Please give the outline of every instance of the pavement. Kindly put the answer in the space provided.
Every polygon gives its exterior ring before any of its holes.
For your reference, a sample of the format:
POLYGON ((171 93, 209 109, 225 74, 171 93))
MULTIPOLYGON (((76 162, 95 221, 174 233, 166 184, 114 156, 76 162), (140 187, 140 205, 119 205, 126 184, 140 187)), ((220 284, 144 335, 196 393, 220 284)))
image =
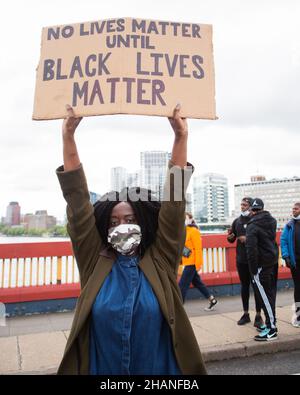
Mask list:
MULTIPOLYGON (((292 327, 291 323, 293 299, 293 291, 288 290, 278 292, 277 303, 277 314, 279 335, 278 340, 262 343, 255 342, 253 338, 257 333, 253 326, 254 312, 250 311, 252 323, 241 327, 236 324, 241 315, 241 304, 240 297, 226 297, 220 298, 215 310, 211 312, 204 311, 208 301, 201 299, 190 300, 185 303, 185 308, 189 317, 205 361, 210 362, 227 360, 237 358, 245 358, 259 355, 300 350, 300 329, 292 327)), ((0 323, 0 374, 55 374, 62 357, 73 318, 73 312, 45 314, 7 318, 5 323, 0 323)), ((253 310, 253 302, 252 297, 250 306, 253 310)))

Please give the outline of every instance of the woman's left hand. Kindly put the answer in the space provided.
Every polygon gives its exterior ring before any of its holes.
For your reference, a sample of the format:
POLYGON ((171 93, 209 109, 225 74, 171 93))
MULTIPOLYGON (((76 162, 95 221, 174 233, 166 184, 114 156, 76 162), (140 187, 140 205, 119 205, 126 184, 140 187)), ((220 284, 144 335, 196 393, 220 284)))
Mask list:
POLYGON ((171 125, 174 131, 176 139, 177 138, 186 137, 188 134, 188 128, 187 119, 185 118, 180 117, 179 112, 180 114, 181 105, 177 104, 175 108, 173 113, 173 117, 168 118, 171 125))

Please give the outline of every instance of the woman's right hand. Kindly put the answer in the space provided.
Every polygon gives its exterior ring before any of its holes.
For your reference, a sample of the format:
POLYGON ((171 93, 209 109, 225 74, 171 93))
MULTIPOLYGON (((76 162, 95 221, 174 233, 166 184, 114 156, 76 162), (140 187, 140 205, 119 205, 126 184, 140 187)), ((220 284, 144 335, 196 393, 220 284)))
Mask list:
POLYGON ((63 122, 62 130, 63 136, 63 147, 64 169, 66 171, 77 169, 80 165, 80 161, 75 141, 74 136, 75 131, 82 118, 83 117, 76 117, 73 109, 70 105, 66 105, 67 115, 63 122))
POLYGON ((67 117, 64 119, 62 128, 63 136, 64 137, 73 137, 76 129, 82 119, 82 117, 76 117, 73 108, 69 105, 67 103, 66 107, 67 113, 67 117))

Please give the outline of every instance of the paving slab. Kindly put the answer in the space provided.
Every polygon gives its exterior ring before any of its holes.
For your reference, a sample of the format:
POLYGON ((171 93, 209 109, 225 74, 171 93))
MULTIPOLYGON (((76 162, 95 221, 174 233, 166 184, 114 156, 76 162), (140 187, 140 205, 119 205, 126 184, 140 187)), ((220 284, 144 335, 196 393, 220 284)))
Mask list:
POLYGON ((53 368, 58 366, 62 358, 64 349, 66 344, 66 339, 62 331, 59 332, 43 333, 19 336, 19 344, 21 359, 21 371, 35 371, 53 368))
POLYGON ((216 339, 215 335, 211 333, 207 330, 195 325, 192 322, 192 327, 194 332, 197 339, 198 345, 199 343, 200 348, 203 347, 208 346, 212 346, 216 344, 216 339))
POLYGON ((294 314, 294 309, 291 307, 293 306, 284 306, 286 307, 281 307, 276 309, 278 319, 279 319, 282 321, 284 321, 289 324, 291 323, 293 314, 294 314))
POLYGON ((36 326, 29 327, 31 326, 23 327, 12 327, 8 328, 9 330, 9 336, 18 336, 30 334, 43 333, 52 331, 52 328, 47 325, 39 325, 41 326, 36 325, 36 326))
POLYGON ((246 341, 254 336, 255 330, 254 328, 246 326, 238 327, 235 321, 223 315, 214 315, 208 319, 204 317, 193 317, 192 320, 193 325, 199 327, 203 329, 208 329, 210 333, 215 336, 215 345, 230 343, 237 343, 246 341))
POLYGON ((300 336, 300 328, 296 328, 291 325, 292 324, 287 323, 284 321, 278 320, 277 323, 278 333, 280 338, 284 337, 285 336, 291 336, 299 334, 300 336))
POLYGON ((0 337, 5 337, 10 336, 10 330, 8 326, 0 326, 0 337))
POLYGON ((19 369, 19 359, 18 344, 18 340, 16 336, 12 337, 6 337, 0 338, 0 374, 5 374, 11 372, 20 370, 19 369))

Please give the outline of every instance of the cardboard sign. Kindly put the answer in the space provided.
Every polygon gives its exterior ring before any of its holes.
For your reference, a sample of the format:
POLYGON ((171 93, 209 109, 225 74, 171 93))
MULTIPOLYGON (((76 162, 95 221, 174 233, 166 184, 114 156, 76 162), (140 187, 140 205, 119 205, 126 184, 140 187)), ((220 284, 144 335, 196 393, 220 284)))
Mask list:
POLYGON ((41 56, 37 71, 33 120, 43 120, 64 118, 66 114, 65 105, 70 104, 77 116, 89 116, 121 113, 166 116, 171 116, 177 103, 181 104, 181 115, 191 118, 216 119, 215 104, 214 72, 212 38, 212 26, 200 24, 167 22, 125 18, 42 28, 41 56))

